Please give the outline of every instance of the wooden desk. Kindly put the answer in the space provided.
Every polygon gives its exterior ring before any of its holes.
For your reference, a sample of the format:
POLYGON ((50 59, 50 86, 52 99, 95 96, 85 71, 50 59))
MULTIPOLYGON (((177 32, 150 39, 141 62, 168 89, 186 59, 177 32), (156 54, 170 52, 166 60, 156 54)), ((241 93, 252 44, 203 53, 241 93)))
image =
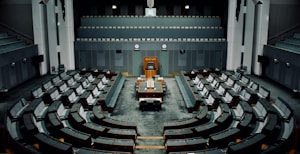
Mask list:
POLYGON ((152 81, 154 82, 154 86, 152 87, 147 87, 147 81, 143 82, 140 82, 138 85, 138 98, 143 97, 148 98, 146 97, 162 98, 163 96, 163 90, 162 83, 157 81, 152 81))

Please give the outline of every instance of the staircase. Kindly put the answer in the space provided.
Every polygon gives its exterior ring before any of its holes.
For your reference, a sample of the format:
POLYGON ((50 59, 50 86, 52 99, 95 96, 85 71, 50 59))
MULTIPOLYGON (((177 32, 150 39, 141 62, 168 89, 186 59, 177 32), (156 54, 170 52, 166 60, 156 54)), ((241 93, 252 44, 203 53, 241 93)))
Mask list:
POLYGON ((138 154, 147 154, 147 153, 151 154, 155 153, 158 154, 162 154, 166 153, 164 144, 164 140, 163 136, 138 136, 136 142, 135 153, 138 154))
POLYGON ((296 52, 300 52, 300 33, 294 33, 294 35, 290 37, 286 38, 283 40, 275 42, 275 46, 279 48, 283 48, 283 49, 292 51, 296 52))

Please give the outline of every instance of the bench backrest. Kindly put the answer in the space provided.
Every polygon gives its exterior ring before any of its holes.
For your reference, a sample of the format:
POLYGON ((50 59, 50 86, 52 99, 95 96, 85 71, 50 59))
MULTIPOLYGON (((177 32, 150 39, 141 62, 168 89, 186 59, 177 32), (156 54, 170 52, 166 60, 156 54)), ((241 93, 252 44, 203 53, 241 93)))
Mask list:
POLYGON ((214 78, 212 75, 213 74, 210 74, 207 79, 208 82, 212 82, 214 78))
POLYGON ((61 80, 59 76, 54 76, 56 77, 52 78, 52 83, 55 84, 59 83, 61 80))
POLYGON ((56 100, 56 99, 59 95, 59 93, 57 89, 53 91, 50 95, 50 96, 52 100, 56 100))
POLYGON ((250 79, 244 76, 242 76, 240 80, 242 83, 247 84, 249 83, 250 79))
POLYGON ((82 78, 78 72, 74 75, 74 79, 76 80, 80 80, 82 78))
POLYGON ((82 93, 83 89, 81 85, 79 83, 79 86, 75 89, 77 94, 80 95, 82 93))
POLYGON ((94 100, 93 96, 91 95, 93 94, 89 94, 88 98, 86 100, 88 104, 93 102, 94 100))
POLYGON ((259 112, 260 117, 264 119, 266 117, 267 113, 266 109, 265 108, 261 103, 262 102, 258 101, 257 102, 255 106, 256 107, 258 112, 259 112))
POLYGON ((57 114, 60 116, 62 116, 64 112, 65 108, 63 104, 64 103, 60 103, 60 104, 57 110, 57 114))
POLYGON ((39 104, 35 107, 34 112, 35 117, 39 117, 38 118, 42 116, 43 114, 44 109, 46 106, 43 100, 42 99, 38 99, 38 100, 37 104, 39 104))
POLYGON ((230 101, 228 103, 232 101, 233 100, 233 96, 229 93, 231 92, 226 92, 225 96, 226 100, 230 101))
POLYGON ((254 91, 258 90, 259 86, 259 84, 253 81, 249 81, 251 82, 249 83, 248 88, 252 89, 254 91))
POLYGON ((97 87, 95 87, 92 92, 94 96, 97 96, 99 92, 97 87))
POLYGON ((217 88, 219 86, 219 82, 217 80, 213 80, 212 84, 210 85, 214 88, 217 88))
POLYGON ((275 104, 278 108, 279 109, 281 110, 280 114, 284 114, 285 115, 281 115, 285 118, 288 119, 292 116, 292 112, 293 112, 288 104, 280 97, 279 97, 275 100, 275 104))
POLYGON ((225 73, 222 73, 221 77, 220 78, 221 80, 226 81, 227 81, 228 77, 225 73))
POLYGON ((240 85, 236 83, 237 84, 234 84, 233 90, 236 92, 240 92, 241 90, 241 86, 240 85))
POLYGON ((225 91, 225 89, 221 84, 218 89, 221 94, 223 95, 225 91))
POLYGON ((226 84, 229 86, 232 86, 234 84, 234 80, 229 77, 227 81, 226 80, 226 84))
POLYGON ((259 91, 258 91, 261 97, 264 98, 268 99, 270 96, 270 91, 265 88, 261 86, 259 89, 259 91))
POLYGON ((73 80, 75 79, 71 78, 67 81, 68 86, 69 86, 73 85, 75 81, 73 80))
POLYGON ((59 89, 61 92, 65 92, 68 88, 69 87, 65 84, 67 83, 63 83, 60 87, 59 85, 59 89))
POLYGON ((19 115, 22 110, 23 110, 27 103, 25 99, 24 98, 20 98, 9 110, 8 114, 11 118, 12 119, 16 119, 21 115, 19 115))
POLYGON ((41 98, 43 94, 42 86, 41 88, 40 86, 35 89, 33 89, 31 93, 32 93, 33 98, 41 98))
POLYGON ((51 81, 51 80, 48 81, 42 84, 42 86, 44 90, 48 90, 52 88, 53 86, 52 82, 51 81))
POLYGON ((236 108, 237 112, 239 117, 242 117, 244 115, 244 111, 241 105, 239 103, 236 108))

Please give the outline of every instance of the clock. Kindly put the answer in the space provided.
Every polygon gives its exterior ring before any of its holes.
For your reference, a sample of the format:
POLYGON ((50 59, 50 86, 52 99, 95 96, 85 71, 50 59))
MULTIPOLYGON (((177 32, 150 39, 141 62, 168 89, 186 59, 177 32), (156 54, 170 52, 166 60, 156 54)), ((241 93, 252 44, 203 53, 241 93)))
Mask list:
POLYGON ((166 44, 162 44, 162 48, 165 49, 167 48, 167 45, 166 44))
POLYGON ((134 47, 135 49, 139 49, 139 44, 135 44, 134 47))

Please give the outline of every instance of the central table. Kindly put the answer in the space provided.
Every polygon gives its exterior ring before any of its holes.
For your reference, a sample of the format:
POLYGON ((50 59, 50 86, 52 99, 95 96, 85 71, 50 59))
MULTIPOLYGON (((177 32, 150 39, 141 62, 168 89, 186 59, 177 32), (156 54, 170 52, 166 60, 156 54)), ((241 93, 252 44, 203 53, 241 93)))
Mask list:
POLYGON ((140 108, 142 111, 146 109, 146 108, 150 108, 152 107, 156 110, 160 110, 162 101, 163 101, 163 93, 164 95, 163 84, 164 82, 162 78, 159 78, 162 80, 154 80, 151 78, 146 79, 138 79, 137 82, 137 95, 139 102, 140 108))

